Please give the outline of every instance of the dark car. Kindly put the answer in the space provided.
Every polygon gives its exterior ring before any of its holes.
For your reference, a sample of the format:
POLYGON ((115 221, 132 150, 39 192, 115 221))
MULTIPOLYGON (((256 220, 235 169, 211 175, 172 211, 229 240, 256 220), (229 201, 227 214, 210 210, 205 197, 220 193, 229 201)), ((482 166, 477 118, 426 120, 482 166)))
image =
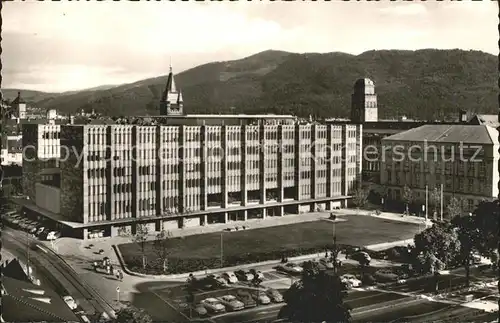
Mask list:
POLYGON ((243 270, 239 270, 235 272, 236 277, 241 281, 251 281, 254 277, 255 276, 248 271, 243 270))
POLYGON ((245 308, 249 308, 256 307, 257 305, 256 301, 255 301, 250 293, 245 291, 238 291, 237 295, 236 295, 239 300, 244 303, 245 308))
POLYGON ((38 236, 39 239, 42 240, 46 240, 48 235, 51 231, 52 230, 46 229, 42 231, 38 236))

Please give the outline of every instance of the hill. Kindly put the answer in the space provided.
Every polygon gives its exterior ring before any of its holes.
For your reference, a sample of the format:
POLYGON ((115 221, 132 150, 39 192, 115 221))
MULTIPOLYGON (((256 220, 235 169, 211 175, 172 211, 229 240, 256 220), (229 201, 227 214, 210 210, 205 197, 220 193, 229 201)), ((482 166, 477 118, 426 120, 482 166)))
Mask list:
MULTIPOLYGON (((456 117, 458 109, 464 109, 474 113, 496 113, 498 104, 497 99, 496 71, 498 62, 496 56, 477 51, 447 50, 426 49, 415 51, 386 50, 365 52, 357 56, 338 52, 323 54, 296 54, 279 51, 267 51, 239 60, 210 63, 193 68, 176 75, 177 86, 182 89, 187 113, 226 113, 230 111, 252 113, 292 113, 302 116, 315 115, 321 117, 342 117, 349 116, 352 86, 357 78, 369 77, 375 82, 379 105, 379 114, 381 118, 405 115, 412 118, 439 119, 449 116, 456 117)), ((129 84, 98 90, 88 90, 41 99, 35 105, 44 108, 56 108, 65 112, 72 112, 83 109, 89 110, 93 108, 108 115, 130 115, 157 114, 159 99, 167 79, 166 75, 129 84)))
POLYGON ((51 93, 38 91, 19 89, 1 89, 2 95, 3 95, 3 99, 11 101, 17 97, 19 91, 20 92, 22 93, 22 97, 28 102, 35 102, 52 97, 59 95, 58 93, 51 93))

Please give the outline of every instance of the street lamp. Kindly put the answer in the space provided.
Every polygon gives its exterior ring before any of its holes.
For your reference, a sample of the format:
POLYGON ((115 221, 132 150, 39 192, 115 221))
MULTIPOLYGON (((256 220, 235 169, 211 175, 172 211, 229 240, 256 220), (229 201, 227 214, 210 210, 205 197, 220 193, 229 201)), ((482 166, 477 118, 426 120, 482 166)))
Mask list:
POLYGON ((221 231, 220 238, 220 258, 221 268, 223 268, 223 234, 221 231))

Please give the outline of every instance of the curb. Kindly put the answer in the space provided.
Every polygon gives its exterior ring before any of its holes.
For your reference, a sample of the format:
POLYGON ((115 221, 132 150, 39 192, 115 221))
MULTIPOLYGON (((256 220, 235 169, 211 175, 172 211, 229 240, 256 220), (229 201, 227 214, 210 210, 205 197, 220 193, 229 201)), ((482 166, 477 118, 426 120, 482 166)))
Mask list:
MULTIPOLYGON (((116 312, 113 307, 91 286, 85 281, 84 280, 80 280, 80 285, 89 291, 92 291, 94 294, 94 296, 98 296, 105 305, 111 309, 110 313, 109 313, 112 318, 116 318, 116 312)), ((53 254, 57 257, 68 267, 74 272, 77 277, 79 277, 79 275, 74 271, 73 267, 66 263, 63 257, 60 256, 60 255, 49 248, 46 248, 50 251, 49 252, 53 254)))
MULTIPOLYGON (((121 267, 123 268, 124 272, 132 276, 155 279, 183 279, 188 278, 190 274, 197 276, 205 275, 227 271, 232 271, 240 269, 245 269, 262 266, 280 264, 282 260, 273 260, 243 265, 229 267, 209 269, 205 270, 187 273, 167 275, 156 275, 144 274, 132 271, 126 267, 125 262, 121 253, 116 245, 111 245, 116 254, 121 267)), ((293 263, 294 261, 309 260, 319 258, 325 254, 322 253, 312 254, 289 258, 293 263)))
MULTIPOLYGON (((281 260, 270 260, 261 262, 228 267, 207 269, 208 270, 203 270, 178 274, 165 275, 163 274, 159 275, 145 274, 140 273, 130 270, 126 265, 122 255, 117 245, 112 245, 121 267, 122 267, 123 271, 129 275, 134 276, 153 279, 170 279, 174 280, 179 279, 187 279, 190 274, 197 276, 219 273, 226 271, 233 271, 243 269, 248 269, 256 267, 272 265, 277 265, 281 263, 281 260)), ((302 255, 288 258, 290 262, 294 262, 312 260, 323 258, 324 254, 323 252, 319 252, 320 253, 302 255)), ((407 241, 405 240, 401 241, 397 241, 390 243, 397 245, 407 241)), ((363 247, 369 249, 370 249, 370 245, 363 247)), ((338 221, 331 221, 336 223, 338 221)))

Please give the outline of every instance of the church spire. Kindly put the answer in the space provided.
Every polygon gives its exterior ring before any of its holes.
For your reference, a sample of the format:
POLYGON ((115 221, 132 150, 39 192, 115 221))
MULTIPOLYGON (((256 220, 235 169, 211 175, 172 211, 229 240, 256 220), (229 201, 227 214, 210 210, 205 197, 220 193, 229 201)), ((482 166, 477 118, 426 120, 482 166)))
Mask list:
POLYGON ((176 86, 173 71, 171 62, 170 61, 169 72, 167 82, 162 95, 160 103, 160 115, 183 115, 183 100, 181 92, 176 86))
POLYGON ((168 78, 164 92, 162 96, 162 101, 168 101, 169 95, 177 93, 172 66, 170 65, 168 78))

